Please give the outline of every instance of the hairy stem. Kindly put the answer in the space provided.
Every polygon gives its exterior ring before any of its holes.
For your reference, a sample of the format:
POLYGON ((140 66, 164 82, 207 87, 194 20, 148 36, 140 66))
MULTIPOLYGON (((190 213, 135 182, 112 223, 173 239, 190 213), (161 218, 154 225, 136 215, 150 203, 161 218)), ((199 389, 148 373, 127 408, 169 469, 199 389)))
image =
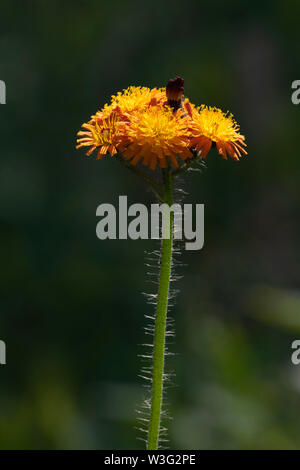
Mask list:
MULTIPOLYGON (((168 302, 171 271, 173 235, 173 214, 170 213, 170 231, 169 238, 162 239, 161 246, 160 269, 160 276, 158 292, 158 298, 155 322, 153 362, 152 390, 151 411, 148 434, 147 447, 148 450, 156 450, 158 447, 163 395, 164 358, 165 354, 165 347, 166 325, 168 302)), ((172 174, 169 168, 163 170, 164 184, 163 198, 165 203, 172 207, 173 201, 172 174)), ((168 211, 164 211, 162 217, 169 217, 168 211)))
MULTIPOLYGON (((201 152, 191 151, 193 154, 194 156, 195 157, 187 161, 182 165, 171 173, 173 174, 171 175, 175 176, 187 170, 191 167, 195 166, 201 159, 201 152)), ((202 165, 200 166, 205 166, 205 165, 202 159, 202 165)))

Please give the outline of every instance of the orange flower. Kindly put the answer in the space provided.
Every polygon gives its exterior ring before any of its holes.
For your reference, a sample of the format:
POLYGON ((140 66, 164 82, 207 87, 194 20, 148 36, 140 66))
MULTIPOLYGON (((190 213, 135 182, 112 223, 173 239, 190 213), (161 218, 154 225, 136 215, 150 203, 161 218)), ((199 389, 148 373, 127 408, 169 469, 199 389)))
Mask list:
POLYGON ((89 157, 98 147, 97 159, 101 159, 104 155, 108 153, 112 156, 118 153, 117 147, 125 136, 122 133, 122 121, 120 121, 120 114, 116 109, 107 117, 100 117, 101 113, 93 117, 91 121, 87 124, 83 124, 82 127, 87 131, 79 131, 77 135, 80 137, 77 141, 77 149, 86 146, 90 147, 86 154, 89 157))
POLYGON ((191 134, 192 132, 191 144, 197 152, 201 151, 201 157, 205 158, 212 146, 212 143, 215 143, 218 151, 222 158, 227 159, 228 156, 238 161, 242 154, 247 154, 247 153, 244 147, 246 146, 244 136, 239 133, 239 127, 234 120, 232 115, 227 113, 223 113, 220 109, 211 107, 202 106, 198 109, 191 109, 192 122, 191 123, 191 134))
POLYGON ((132 86, 120 92, 118 92, 117 95, 113 95, 111 99, 111 103, 104 106, 103 111, 105 113, 109 113, 113 110, 117 108, 120 110, 121 114, 130 113, 137 111, 141 111, 147 109, 147 107, 159 104, 166 100, 165 89, 161 89, 153 88, 155 89, 150 89, 146 87, 136 87, 132 86))
POLYGON ((220 109, 203 106, 196 108, 184 95, 184 79, 177 77, 168 82, 165 88, 130 87, 112 96, 111 101, 93 115, 88 123, 82 125, 84 131, 78 131, 77 148, 90 147, 86 154, 90 155, 97 149, 97 158, 101 159, 107 153, 112 156, 120 152, 133 166, 142 160, 143 164, 154 170, 158 162, 163 169, 168 163, 168 157, 174 167, 178 167, 178 159, 194 158, 195 152, 201 152, 201 158, 205 158, 214 143, 220 155, 224 158, 230 157, 238 161, 242 154, 247 154, 245 140, 231 114, 223 113, 220 109))
POLYGON ((158 161, 161 168, 167 167, 167 157, 169 157, 174 167, 178 166, 177 156, 184 160, 187 158, 192 158, 192 154, 189 149, 190 144, 187 118, 183 117, 181 112, 174 113, 168 106, 161 105, 148 107, 145 111, 135 113, 131 115, 130 121, 127 125, 127 131, 128 139, 124 144, 122 151, 125 158, 130 160, 133 165, 137 164, 143 158, 143 164, 150 167, 150 169, 155 169, 158 161))

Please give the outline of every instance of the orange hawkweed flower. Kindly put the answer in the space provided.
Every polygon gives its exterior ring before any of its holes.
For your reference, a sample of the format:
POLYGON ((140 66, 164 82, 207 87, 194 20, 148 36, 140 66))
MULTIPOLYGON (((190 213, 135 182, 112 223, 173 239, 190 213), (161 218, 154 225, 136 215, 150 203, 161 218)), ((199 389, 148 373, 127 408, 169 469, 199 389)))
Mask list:
POLYGON ((239 133, 239 127, 234 120, 232 114, 224 113, 219 109, 214 107, 208 107, 204 105, 197 109, 191 109, 192 120, 191 125, 191 134, 192 132, 191 144, 196 151, 201 151, 201 157, 205 158, 211 148, 213 143, 215 143, 218 151, 222 158, 227 159, 228 156, 238 161, 242 154, 247 154, 245 147, 245 137, 239 133))
POLYGON ((118 111, 114 111, 107 117, 101 117, 101 113, 93 117, 91 121, 87 124, 83 124, 82 127, 87 131, 79 131, 77 135, 80 137, 77 141, 76 149, 86 146, 90 147, 86 154, 89 157, 98 147, 97 159, 101 159, 104 155, 108 153, 112 156, 118 153, 117 147, 118 145, 124 137, 122 134, 121 129, 120 113, 118 111))
POLYGON ((127 132, 128 140, 125 144, 122 150, 124 157, 130 160, 133 165, 137 164, 143 158, 143 164, 154 170, 158 161, 160 167, 163 168, 167 166, 167 158, 168 156, 174 166, 178 168, 178 163, 176 155, 183 160, 187 158, 192 158, 192 154, 189 149, 190 147, 188 124, 187 118, 183 117, 182 112, 173 113, 172 109, 167 106, 162 105, 158 106, 150 106, 146 111, 138 112, 132 115, 129 124, 127 124, 127 132))
POLYGON ((155 89, 150 89, 146 87, 140 87, 130 86, 130 87, 112 96, 110 105, 106 104, 103 109, 104 113, 110 112, 116 108, 118 108, 121 113, 131 113, 137 111, 145 110, 147 107, 159 104, 166 101, 165 89, 161 88, 160 89, 154 88, 155 89))
POLYGON ((238 161, 242 154, 247 154, 245 140, 231 114, 223 113, 220 109, 203 106, 197 108, 184 95, 184 80, 178 76, 168 82, 165 88, 152 88, 132 86, 112 96, 111 101, 93 115, 88 123, 82 125, 84 130, 78 131, 77 148, 90 147, 85 155, 90 155, 97 149, 97 159, 101 159, 107 153, 112 156, 122 152, 124 158, 130 161, 131 165, 135 165, 140 161, 154 171, 158 163, 161 168, 167 167, 169 159, 173 166, 178 167, 179 159, 183 160, 195 158, 195 151, 200 153, 201 158, 205 158, 214 143, 220 155, 224 158, 230 157, 238 161))

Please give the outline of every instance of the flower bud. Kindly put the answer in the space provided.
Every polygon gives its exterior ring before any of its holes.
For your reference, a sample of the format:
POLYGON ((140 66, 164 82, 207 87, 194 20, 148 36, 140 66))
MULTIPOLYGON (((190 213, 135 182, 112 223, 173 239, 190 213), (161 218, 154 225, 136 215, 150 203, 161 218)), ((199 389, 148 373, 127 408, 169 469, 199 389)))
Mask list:
POLYGON ((183 95, 184 91, 184 81, 185 80, 180 77, 176 77, 176 78, 169 80, 169 81, 166 86, 166 93, 168 101, 168 104, 175 110, 179 109, 181 105, 181 99, 183 95))

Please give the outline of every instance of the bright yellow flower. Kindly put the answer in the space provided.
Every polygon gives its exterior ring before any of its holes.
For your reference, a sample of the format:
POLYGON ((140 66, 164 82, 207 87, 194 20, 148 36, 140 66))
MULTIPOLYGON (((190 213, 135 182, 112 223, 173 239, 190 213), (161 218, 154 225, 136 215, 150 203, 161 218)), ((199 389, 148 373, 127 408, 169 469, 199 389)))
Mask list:
POLYGON ((214 142, 220 155, 225 159, 229 156, 238 161, 242 154, 248 154, 244 148, 246 146, 244 136, 239 133, 239 127, 234 120, 232 114, 224 113, 219 109, 214 107, 208 107, 204 105, 197 109, 192 109, 192 120, 191 127, 192 135, 191 144, 195 149, 197 151, 201 151, 201 157, 204 159, 211 148, 213 142, 214 142))
POLYGON ((187 118, 183 116, 181 111, 174 113, 171 108, 165 105, 151 106, 144 111, 133 113, 127 126, 128 141, 123 146, 122 151, 125 158, 130 160, 133 165, 137 164, 143 158, 143 164, 150 167, 151 170, 155 169, 158 161, 161 168, 167 167, 167 161, 166 157, 169 157, 174 167, 178 166, 176 155, 182 159, 192 158, 192 154, 189 149, 190 147, 188 124, 187 118))
POLYGON ((105 104, 103 111, 104 113, 109 112, 114 109, 118 108, 122 114, 129 113, 139 110, 140 111, 147 108, 147 107, 159 104, 166 100, 165 89, 161 88, 160 89, 154 88, 155 89, 150 89, 146 87, 138 87, 132 86, 120 92, 118 92, 117 95, 113 95, 111 99, 111 103, 109 105, 105 104))

